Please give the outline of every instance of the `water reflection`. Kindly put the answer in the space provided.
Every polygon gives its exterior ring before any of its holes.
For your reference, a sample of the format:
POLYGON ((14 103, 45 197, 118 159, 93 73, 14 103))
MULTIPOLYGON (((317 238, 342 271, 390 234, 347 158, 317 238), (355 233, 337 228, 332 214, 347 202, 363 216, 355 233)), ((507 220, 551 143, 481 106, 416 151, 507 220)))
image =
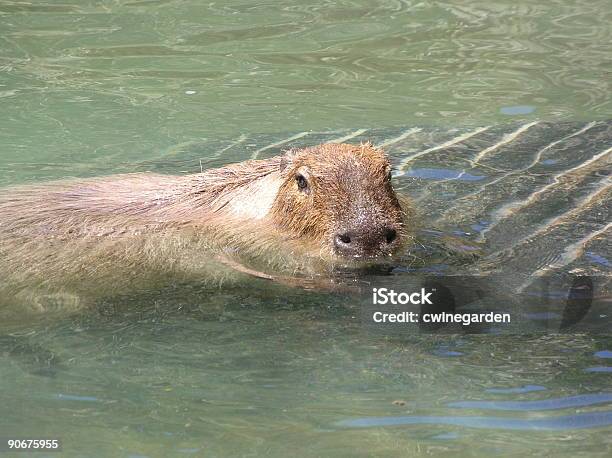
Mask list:
POLYGON ((460 401, 448 403, 448 406, 452 408, 481 409, 490 410, 526 411, 543 410, 549 410, 581 407, 612 402, 612 393, 599 393, 595 394, 588 394, 549 399, 529 401, 460 401))
POLYGON ((413 416, 391 417, 373 417, 339 421, 334 425, 345 428, 365 428, 391 426, 400 426, 426 424, 433 425, 451 425, 482 429, 519 430, 531 431, 546 430, 569 430, 591 428, 598 428, 612 425, 612 411, 603 411, 553 417, 539 418, 486 417, 468 416, 413 416))

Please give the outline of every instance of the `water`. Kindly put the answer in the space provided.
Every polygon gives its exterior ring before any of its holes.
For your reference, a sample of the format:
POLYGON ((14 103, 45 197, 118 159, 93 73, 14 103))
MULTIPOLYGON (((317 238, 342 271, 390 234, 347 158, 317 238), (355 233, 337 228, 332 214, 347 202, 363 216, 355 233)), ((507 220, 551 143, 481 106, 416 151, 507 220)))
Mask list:
MULTIPOLYGON (((190 172, 255 156, 266 157, 289 145, 305 145, 332 138, 370 139, 387 147, 393 159, 397 187, 415 197, 431 230, 428 241, 454 233, 461 253, 469 257, 469 242, 488 239, 487 255, 511 290, 522 288, 535 298, 530 278, 548 263, 565 273, 578 268, 598 285, 609 276, 612 256, 606 236, 592 236, 610 221, 606 156, 597 157, 610 146, 610 2, 427 2, 394 1, 304 2, 69 1, 0 4, 0 185, 46 179, 148 170, 172 173, 190 172), (505 136, 521 130, 516 140, 503 144, 505 136), (586 237, 589 244, 584 252, 574 249, 586 237), (541 190, 559 176, 560 185, 541 190)), ((175 285, 141 295, 107 299, 92 311, 58 320, 0 326, 0 435, 60 437, 66 456, 354 456, 531 454, 609 456, 612 446, 609 304, 601 297, 571 313, 556 299, 567 297, 567 285, 552 280, 541 308, 521 310, 535 332, 471 334, 381 333, 363 326, 359 304, 342 294, 300 291, 255 280, 246 286, 211 291, 196 285, 175 285), (552 334, 565 320, 580 322, 574 332, 552 334)), ((422 272, 437 274, 462 268, 463 262, 433 258, 423 266, 399 265, 390 280, 400 282, 422 272)))

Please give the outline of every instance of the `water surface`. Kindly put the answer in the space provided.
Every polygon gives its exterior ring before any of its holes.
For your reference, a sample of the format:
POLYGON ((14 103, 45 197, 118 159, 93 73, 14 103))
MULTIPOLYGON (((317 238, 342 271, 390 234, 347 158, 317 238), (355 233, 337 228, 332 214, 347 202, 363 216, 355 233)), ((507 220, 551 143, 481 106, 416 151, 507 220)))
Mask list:
MULTIPOLYGON (((612 346, 609 307, 602 298, 565 316, 567 285, 552 282, 543 294, 526 283, 549 262, 565 273, 577 269, 594 278, 610 278, 609 231, 593 235, 610 221, 606 156, 610 143, 610 6, 608 1, 502 2, 333 1, 203 2, 191 0, 0 2, 0 186, 56 178, 148 170, 183 174, 326 139, 371 140, 392 154, 397 188, 414 196, 428 223, 430 241, 448 234, 470 243, 486 237, 491 264, 501 268, 508 287, 548 298, 541 308, 522 310, 534 332, 507 333, 492 328, 483 334, 376 333, 363 325, 359 305, 344 295, 293 290, 255 280, 241 287, 209 291, 198 285, 173 285, 138 296, 110 298, 89 312, 59 320, 0 326, 0 435, 60 437, 66 456, 407 456, 424 452, 434 456, 493 455, 609 456, 612 451, 612 375, 608 362, 612 346), (556 334, 568 319, 584 327, 556 334), (560 174, 562 185, 544 189, 560 174), (517 132, 517 140, 504 144, 506 136, 517 132), (574 250, 587 239, 587 250, 574 250)), ((435 258, 423 246, 424 265, 400 264, 391 278, 398 282, 419 273, 438 274, 458 269, 452 260, 435 258)))

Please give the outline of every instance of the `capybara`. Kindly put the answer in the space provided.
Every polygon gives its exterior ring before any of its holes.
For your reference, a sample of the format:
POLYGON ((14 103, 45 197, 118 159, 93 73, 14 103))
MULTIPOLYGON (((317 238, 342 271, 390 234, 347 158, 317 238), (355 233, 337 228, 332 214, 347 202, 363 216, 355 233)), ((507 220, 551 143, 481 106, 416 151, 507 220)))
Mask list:
POLYGON ((36 310, 44 310, 58 302, 79 307, 84 298, 93 298, 170 281, 220 281, 226 279, 232 266, 248 264, 259 269, 307 274, 321 273, 340 265, 358 266, 388 258, 413 237, 414 211, 409 199, 399 199, 392 187, 389 161, 384 153, 370 144, 324 144, 307 148, 290 150, 281 155, 263 160, 251 160, 195 174, 178 176, 144 173, 62 181, 8 188, 0 191, 0 294, 5 303, 24 303, 36 310))

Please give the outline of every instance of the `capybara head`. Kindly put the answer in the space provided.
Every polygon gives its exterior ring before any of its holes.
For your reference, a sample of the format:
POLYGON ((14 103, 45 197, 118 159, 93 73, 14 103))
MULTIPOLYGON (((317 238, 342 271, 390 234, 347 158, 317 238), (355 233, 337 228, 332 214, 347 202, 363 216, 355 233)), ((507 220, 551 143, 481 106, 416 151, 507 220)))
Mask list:
POLYGON ((407 225, 412 214, 412 208, 402 208, 391 183, 391 166, 383 151, 368 144, 355 145, 345 144, 324 144, 318 146, 297 150, 290 150, 282 158, 280 164, 282 183, 272 208, 272 217, 277 225, 296 236, 309 237, 321 244, 322 252, 344 260, 367 260, 391 255, 398 250, 408 235, 407 225))

